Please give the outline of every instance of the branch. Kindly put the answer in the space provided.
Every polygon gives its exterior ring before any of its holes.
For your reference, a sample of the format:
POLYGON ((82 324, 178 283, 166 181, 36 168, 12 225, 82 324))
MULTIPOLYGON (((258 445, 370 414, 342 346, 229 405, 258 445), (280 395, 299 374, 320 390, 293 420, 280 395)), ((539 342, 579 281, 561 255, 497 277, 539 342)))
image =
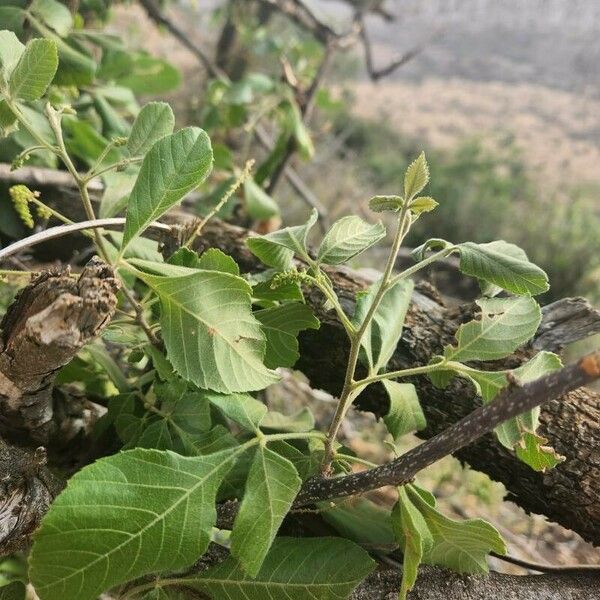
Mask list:
POLYGON ((68 271, 41 274, 19 293, 0 323, 0 431, 22 443, 29 439, 44 445, 56 437, 59 447, 79 435, 82 430, 88 428, 96 415, 92 407, 83 399, 79 408, 53 392, 53 382, 58 370, 72 359, 82 347, 93 339, 108 323, 115 309, 118 284, 111 268, 97 259, 92 259, 76 281, 68 271))
POLYGON ((549 401, 563 396, 569 392, 588 384, 600 378, 600 350, 586 356, 575 363, 535 381, 513 389, 508 388, 491 403, 480 407, 454 425, 396 459, 382 466, 339 478, 314 478, 306 482, 296 500, 296 506, 302 506, 323 500, 327 500, 362 493, 388 485, 400 486, 410 482, 423 469, 475 441, 505 421, 549 401))

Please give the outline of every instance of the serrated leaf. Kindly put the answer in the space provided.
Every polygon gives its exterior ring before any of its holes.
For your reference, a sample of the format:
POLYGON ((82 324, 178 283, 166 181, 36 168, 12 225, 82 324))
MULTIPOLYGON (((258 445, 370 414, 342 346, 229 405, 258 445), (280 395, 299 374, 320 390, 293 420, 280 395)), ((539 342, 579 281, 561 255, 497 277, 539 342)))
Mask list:
POLYGON ((246 243, 251 252, 265 264, 281 270, 285 270, 291 267, 294 254, 304 258, 308 257, 307 244, 308 235, 318 218, 318 212, 314 208, 306 224, 281 229, 263 236, 251 237, 247 239, 246 243))
POLYGON ((544 271, 529 261, 523 251, 515 245, 500 241, 485 244, 465 243, 457 245, 460 255, 460 270, 464 273, 516 294, 525 295, 536 295, 549 290, 548 277, 544 271))
POLYGON ((205 397, 208 401, 219 409, 225 416, 239 424, 245 429, 249 431, 256 431, 259 427, 264 417, 267 413, 267 407, 261 402, 246 394, 231 394, 225 395, 210 393, 205 393, 205 397))
POLYGON ((229 450, 207 456, 187 458, 168 452, 136 449, 101 459, 76 473, 70 480, 66 489, 55 500, 35 536, 30 559, 30 578, 41 600, 63 600, 70 597, 79 600, 94 600, 107 589, 147 574, 179 570, 189 566, 206 551, 216 519, 215 500, 217 491, 236 456, 236 451, 229 450))
POLYGON ((324 236, 318 254, 318 261, 330 265, 336 265, 344 263, 371 247, 386 235, 386 231, 382 223, 370 224, 355 216, 347 216, 334 223, 324 236))
POLYGON ((408 497, 421 514, 432 537, 432 544, 429 550, 424 551, 424 562, 452 569, 460 573, 488 573, 488 567, 486 557, 492 551, 503 555, 506 551, 505 544, 497 530, 490 524, 481 519, 472 519, 461 521, 451 519, 443 515, 420 495, 412 486, 406 486, 408 497))
POLYGON ((262 325, 267 339, 267 348, 265 356, 265 363, 268 368, 287 367, 293 367, 299 357, 299 347, 297 337, 300 331, 308 329, 318 329, 320 324, 307 305, 299 302, 294 302, 257 311, 253 314, 262 325))
POLYGON ((422 515, 410 500, 405 487, 398 488, 399 498, 392 512, 392 525, 397 539, 400 544, 403 555, 403 565, 401 586, 398 600, 406 600, 407 594, 413 587, 416 581, 419 567, 422 561, 423 553, 430 550, 433 544, 433 538, 422 515))
POLYGON ((369 208, 375 212, 398 212, 404 204, 404 200, 401 196, 393 195, 379 195, 372 197, 369 201, 369 208))
POLYGON ((34 0, 29 8, 29 11, 57 33, 60 37, 67 37, 73 26, 73 18, 70 11, 67 7, 56 0, 34 0))
POLYGON ((524 431, 520 441, 515 447, 515 451, 518 458, 527 464, 536 471, 543 472, 556 466, 565 460, 565 457, 557 453, 552 447, 546 446, 547 439, 530 431, 524 431))
POLYGON ((406 171, 404 181, 404 198, 408 201, 422 191, 429 181, 429 168, 423 151, 409 166, 406 171))
MULTIPOLYGON (((366 330, 361 341, 368 364, 377 372, 385 367, 393 354, 400 339, 406 315, 410 302, 414 285, 412 280, 401 280, 388 289, 383 296, 366 330)), ((353 322, 356 327, 360 327, 368 313, 379 288, 380 282, 375 282, 367 291, 358 295, 353 322)))
POLYGON ((278 205, 266 191, 251 178, 246 178, 244 182, 244 198, 248 215, 253 219, 258 220, 266 220, 280 213, 278 205))
POLYGON ((9 93, 12 98, 28 101, 36 100, 42 97, 53 79, 58 67, 58 56, 57 47, 54 41, 40 38, 36 38, 29 42, 12 72, 9 82, 9 93))
POLYGON ((512 353, 535 334, 541 320, 541 311, 539 306, 533 298, 524 296, 515 298, 499 298, 481 299, 476 302, 481 308, 480 319, 461 325, 456 333, 457 345, 453 347, 448 345, 444 350, 444 355, 448 360, 457 361, 484 360, 494 360, 506 357, 512 353))
MULTIPOLYGON (((201 388, 226 393, 263 389, 278 380, 277 375, 265 367, 263 360, 266 348, 265 338, 259 323, 252 314, 250 296, 251 288, 242 278, 233 275, 216 271, 196 270, 187 275, 164 277, 138 272, 138 276, 158 295, 161 307, 160 322, 169 361, 181 376, 201 388)), ((172 265, 154 265, 165 272, 175 269, 186 270, 172 265)))
POLYGON ((276 539, 260 570, 255 578, 248 577, 234 558, 230 558, 200 574, 185 579, 181 584, 206 594, 213 600, 229 600, 242 597, 248 600, 263 600, 267 598, 286 598, 290 600, 304 600, 308 598, 315 600, 342 600, 348 597, 354 589, 375 567, 375 563, 364 550, 351 542, 340 538, 314 538, 308 539, 280 537, 276 539))
POLYGON ((297 433, 301 433, 314 430, 315 422, 314 417, 308 406, 304 408, 292 415, 285 415, 279 412, 271 410, 266 414, 261 423, 261 428, 270 430, 297 433))
POLYGON ((290 509, 302 483, 294 466, 290 461, 265 447, 260 446, 256 451, 248 476, 245 493, 231 533, 231 552, 240 562, 245 572, 254 577, 259 571, 283 520, 290 509))
POLYGON ((169 258, 168 263, 173 265, 187 267, 193 269, 198 269, 218 271, 235 275, 240 275, 239 267, 233 258, 216 248, 209 248, 200 257, 196 252, 185 247, 179 249, 169 258))
POLYGON ((382 417, 388 431, 396 441, 403 435, 424 429, 426 425, 426 420, 421 407, 415 386, 408 383, 401 383, 389 380, 382 381, 390 402, 390 407, 387 414, 382 417))
POLYGON ((427 196, 418 197, 411 201, 410 206, 410 211, 415 214, 418 215, 423 213, 430 212, 436 208, 440 204, 431 197, 427 196))
POLYGON ((25 46, 21 43, 15 34, 11 31, 4 30, 0 32, 0 72, 4 81, 8 82, 13 71, 25 50, 25 46))
POLYGON ((134 122, 127 143, 127 148, 131 156, 144 156, 152 147, 157 141, 168 135, 172 134, 175 123, 175 118, 172 110, 168 103, 160 102, 150 102, 141 109, 134 122))
POLYGON ((207 134, 201 129, 194 127, 189 127, 158 140, 144 158, 138 177, 130 195, 127 211, 122 250, 153 221, 160 217, 170 208, 182 200, 185 195, 203 182, 211 171, 213 158, 210 140, 207 134))

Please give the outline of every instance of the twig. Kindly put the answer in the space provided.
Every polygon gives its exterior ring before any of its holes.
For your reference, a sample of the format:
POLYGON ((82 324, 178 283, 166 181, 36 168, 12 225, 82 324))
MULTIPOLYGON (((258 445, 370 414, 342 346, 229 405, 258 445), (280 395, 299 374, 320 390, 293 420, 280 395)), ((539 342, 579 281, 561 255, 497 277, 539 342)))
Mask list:
MULTIPOLYGON (((0 250, 0 261, 19 252, 49 240, 61 237, 71 233, 86 230, 94 230, 106 227, 123 225, 127 219, 120 217, 112 218, 90 220, 71 224, 53 227, 32 235, 16 242, 0 250)), ((169 232, 172 228, 166 224, 158 222, 153 222, 147 227, 169 232)))
POLYGON ((583 357, 577 362, 537 380, 512 390, 507 390, 491 403, 480 407, 452 426, 397 459, 379 467, 339 478, 315 478, 306 482, 296 500, 296 505, 301 506, 319 501, 361 493, 388 485, 398 486, 410 482, 418 472, 444 457, 473 442, 505 421, 600 378, 600 350, 583 357))

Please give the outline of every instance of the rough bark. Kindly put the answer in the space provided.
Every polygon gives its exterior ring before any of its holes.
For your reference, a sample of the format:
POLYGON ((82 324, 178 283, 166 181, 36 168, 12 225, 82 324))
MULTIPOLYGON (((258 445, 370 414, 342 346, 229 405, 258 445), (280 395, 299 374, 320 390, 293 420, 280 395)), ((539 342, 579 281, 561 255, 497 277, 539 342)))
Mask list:
MULTIPOLYGON (((433 567, 422 566, 416 584, 410 595, 411 600, 571 600, 596 600, 600 598, 600 579, 597 574, 590 573, 572 574, 553 574, 520 576, 503 574, 492 572, 487 576, 462 575, 433 567)), ((394 570, 376 571, 362 582, 351 596, 351 600, 397 600, 401 574, 394 570)))
MULTIPOLYGON (((544 473, 537 473, 519 461, 490 434, 456 453, 456 457, 507 486, 508 498, 530 512, 541 514, 580 534, 584 539, 598 545, 600 541, 600 394, 583 388, 546 404, 542 410, 539 431, 566 460, 556 468, 544 473)), ((444 345, 450 343, 458 326, 473 316, 473 307, 446 308, 433 287, 421 285, 414 294, 404 333, 390 364, 391 371, 427 363, 432 356, 440 353, 444 345)), ((308 376, 313 386, 337 394, 341 388, 348 349, 345 333, 333 313, 324 311, 322 297, 317 290, 307 290, 306 297, 322 323, 321 328, 304 332, 299 336, 301 357, 297 367, 308 376)), ((600 330, 600 314, 581 299, 568 299, 545 308, 543 323, 531 349, 520 351, 501 365, 517 365, 540 349, 558 351, 562 345, 600 330)), ((429 425, 420 435, 431 437, 467 415, 481 403, 471 385, 456 378, 447 389, 438 390, 424 376, 411 379, 416 385, 429 425)), ((235 258, 244 272, 256 271, 264 268, 245 246, 246 230, 214 221, 207 225, 194 247, 200 251, 216 246, 235 258)), ((353 312, 355 293, 369 283, 349 269, 332 269, 329 273, 346 312, 353 312)), ((379 416, 387 412, 387 399, 381 387, 373 384, 362 394, 357 404, 360 409, 372 411, 379 416)), ((167 253, 177 244, 177 235, 166 242, 167 253)))
POLYGON ((0 439, 0 556, 25 550, 29 543, 30 537, 61 487, 60 483, 45 466, 46 456, 44 449, 29 450, 10 445, 0 439))
POLYGON ((84 345, 93 339, 110 320, 116 306, 116 293, 118 285, 111 268, 93 258, 76 280, 67 271, 41 274, 19 293, 0 323, 0 432, 23 443, 25 439, 37 444, 47 444, 52 440, 63 443, 77 436, 81 429, 89 426, 94 407, 83 399, 76 400, 74 407, 72 397, 67 398, 61 393, 53 394, 53 384, 57 371, 71 360, 84 345))

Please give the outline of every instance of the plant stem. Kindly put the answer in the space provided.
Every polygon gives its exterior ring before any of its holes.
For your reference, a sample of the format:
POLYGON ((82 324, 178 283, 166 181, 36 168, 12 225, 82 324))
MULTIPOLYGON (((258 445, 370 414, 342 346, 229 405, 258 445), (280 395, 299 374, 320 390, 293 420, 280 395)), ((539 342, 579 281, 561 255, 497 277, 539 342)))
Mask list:
POLYGON ((401 370, 393 371, 367 377, 352 384, 353 389, 356 388, 364 387, 372 383, 389 379, 394 379, 429 373, 434 371, 448 368, 448 363, 444 361, 438 363, 401 370))
POLYGON ((361 325, 357 331, 350 335, 350 351, 345 376, 344 383, 337 407, 328 430, 324 457, 321 467, 321 472, 325 475, 331 475, 331 465, 335 452, 334 446, 343 420, 350 406, 360 392, 360 386, 355 386, 354 377, 360 351, 361 343, 363 337, 384 295, 390 286, 390 279, 399 249, 410 227, 410 215, 405 204, 398 218, 397 228, 381 281, 372 303, 361 325))
POLYGON ((433 254, 427 258, 408 268, 391 279, 390 286, 391 286, 398 282, 411 276, 418 271, 439 259, 447 257, 455 250, 455 246, 451 246, 433 254))

